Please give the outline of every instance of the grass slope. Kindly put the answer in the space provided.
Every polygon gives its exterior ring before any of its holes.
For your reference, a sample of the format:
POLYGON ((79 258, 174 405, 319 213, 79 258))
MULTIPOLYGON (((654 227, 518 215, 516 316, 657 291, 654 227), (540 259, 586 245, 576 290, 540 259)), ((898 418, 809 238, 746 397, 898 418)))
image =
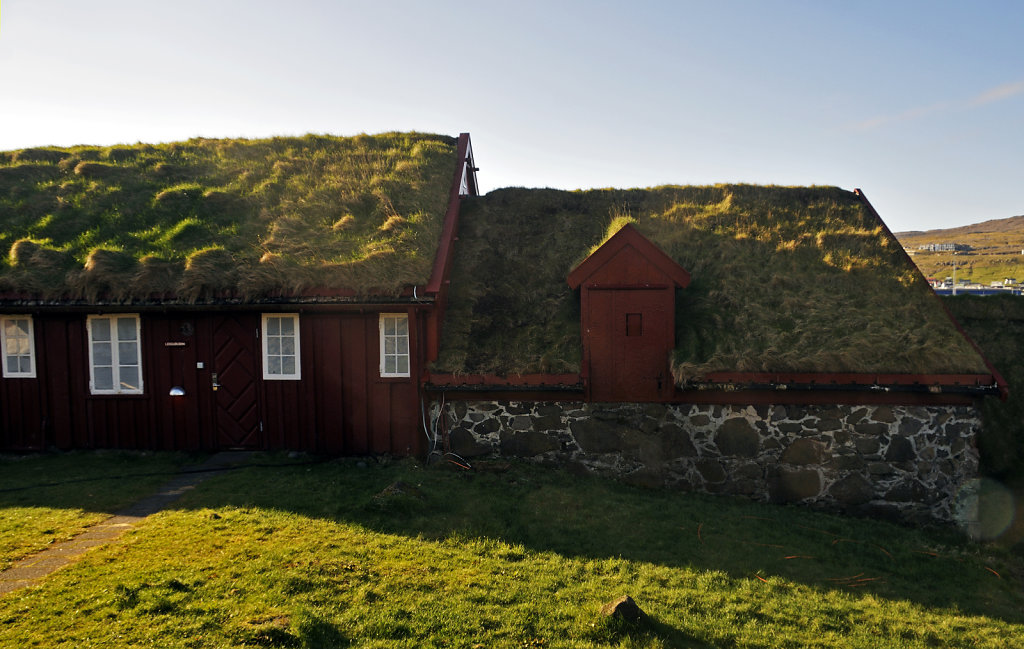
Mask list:
POLYGON ((953 228, 936 230, 896 233, 897 237, 903 245, 912 251, 912 258, 923 274, 940 280, 953 275, 953 266, 956 265, 956 279, 987 285, 993 281, 1001 282, 1006 278, 1015 278, 1019 281, 1024 281, 1024 258, 1021 254, 1024 249, 1024 215, 953 228), (916 250, 918 246, 930 243, 957 243, 971 246, 972 250, 968 252, 933 252, 916 250))
POLYGON ((341 288, 361 292, 396 292, 406 285, 422 283, 429 277, 454 168, 455 139, 412 132, 351 137, 311 136, 260 140, 196 139, 166 144, 105 147, 36 148, 0 154, 0 250, 10 253, 0 259, 0 289, 51 298, 200 301, 227 294, 249 297, 301 293, 314 287, 341 288))
POLYGON ((319 464, 250 468, 209 480, 185 496, 176 509, 152 517, 116 545, 92 551, 81 563, 52 575, 42 587, 0 597, 0 645, 63 647, 126 646, 197 647, 484 647, 1024 647, 1024 565, 1019 557, 996 548, 965 545, 950 535, 721 498, 639 489, 520 465, 501 473, 460 473, 408 463, 360 468, 353 460, 319 464), (651 618, 637 626, 606 620, 598 612, 602 604, 630 593, 651 618))
POLYGON ((898 242, 889 236, 853 193, 830 187, 795 188, 721 185, 704 187, 662 187, 650 189, 577 191, 503 189, 465 203, 441 354, 434 369, 447 372, 489 373, 572 372, 580 370, 579 299, 566 285, 567 274, 626 219, 692 274, 692 286, 677 293, 677 346, 671 362, 678 384, 714 371, 796 371, 926 373, 986 372, 981 359, 953 327, 916 269, 907 262, 898 242))

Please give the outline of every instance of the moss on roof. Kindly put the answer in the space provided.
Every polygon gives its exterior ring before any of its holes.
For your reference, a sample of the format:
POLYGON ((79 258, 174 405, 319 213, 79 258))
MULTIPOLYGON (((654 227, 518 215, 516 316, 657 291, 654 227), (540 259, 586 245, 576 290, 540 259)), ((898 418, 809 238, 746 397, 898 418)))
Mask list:
POLYGON ((801 188, 720 185, 626 190, 561 191, 545 189, 502 189, 465 203, 440 356, 433 369, 444 372, 513 374, 580 371, 579 295, 565 284, 568 273, 624 222, 635 221, 635 227, 691 273, 691 287, 677 292, 677 332, 671 367, 680 385, 715 371, 934 373, 988 373, 981 357, 958 332, 900 247, 854 193, 832 187, 801 188))
POLYGON ((360 294, 396 292, 408 285, 425 283, 429 277, 455 167, 456 139, 414 132, 342 137, 312 135, 259 140, 199 139, 166 144, 105 147, 34 148, 0 154, 0 252, 0 291, 27 293, 44 298, 131 300, 202 301, 227 293, 242 297, 301 294, 315 287, 353 290, 360 294))

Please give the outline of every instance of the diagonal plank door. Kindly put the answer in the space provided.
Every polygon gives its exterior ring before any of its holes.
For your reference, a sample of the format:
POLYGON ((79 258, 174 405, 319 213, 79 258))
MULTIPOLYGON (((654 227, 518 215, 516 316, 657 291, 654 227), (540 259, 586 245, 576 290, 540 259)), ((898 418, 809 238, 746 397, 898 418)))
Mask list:
POLYGON ((258 448, 261 443, 261 421, 259 403, 259 390, 260 368, 258 362, 256 333, 259 322, 250 317, 229 315, 215 318, 212 340, 213 346, 214 397, 215 407, 214 419, 218 447, 226 449, 258 448))

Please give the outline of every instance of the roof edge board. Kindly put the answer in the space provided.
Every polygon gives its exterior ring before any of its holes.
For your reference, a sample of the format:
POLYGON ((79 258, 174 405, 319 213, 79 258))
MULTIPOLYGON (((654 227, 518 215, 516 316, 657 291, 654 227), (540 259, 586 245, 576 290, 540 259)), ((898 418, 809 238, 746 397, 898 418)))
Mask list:
MULTIPOLYGON (((987 368, 991 373, 999 389, 1000 398, 1004 401, 1008 399, 1009 395, 1008 383, 998 370, 994 366, 981 349, 961 325, 936 292, 931 291, 933 296, 956 329, 979 355, 987 368)), ((898 240, 877 211, 869 201, 861 188, 855 188, 854 193, 861 201, 865 207, 883 229, 887 236, 898 243, 898 240)), ((900 244, 899 249, 910 266, 917 269, 916 265, 904 248, 900 244)))
POLYGON ((441 234, 430 278, 423 288, 426 293, 435 294, 439 293, 444 282, 449 275, 454 251, 454 243, 458 229, 461 200, 464 195, 477 196, 478 192, 476 173, 478 169, 475 165, 469 133, 465 132, 459 135, 456 154, 456 166, 449 192, 448 202, 441 234), (461 192, 465 185, 466 193, 461 192))

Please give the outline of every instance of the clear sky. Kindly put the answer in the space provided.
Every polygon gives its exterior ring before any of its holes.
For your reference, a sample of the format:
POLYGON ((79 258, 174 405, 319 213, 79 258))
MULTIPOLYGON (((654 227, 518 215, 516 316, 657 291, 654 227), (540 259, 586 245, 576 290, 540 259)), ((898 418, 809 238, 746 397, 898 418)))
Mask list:
POLYGON ((172 0, 4 0, 0 6, 0 151, 31 146, 175 141, 195 137, 258 137, 323 133, 346 135, 401 130, 472 134, 482 188, 509 186, 580 188, 735 182, 793 185, 827 184, 863 190, 893 230, 932 229, 1024 214, 1024 2, 861 0, 657 2, 525 1, 172 0))

